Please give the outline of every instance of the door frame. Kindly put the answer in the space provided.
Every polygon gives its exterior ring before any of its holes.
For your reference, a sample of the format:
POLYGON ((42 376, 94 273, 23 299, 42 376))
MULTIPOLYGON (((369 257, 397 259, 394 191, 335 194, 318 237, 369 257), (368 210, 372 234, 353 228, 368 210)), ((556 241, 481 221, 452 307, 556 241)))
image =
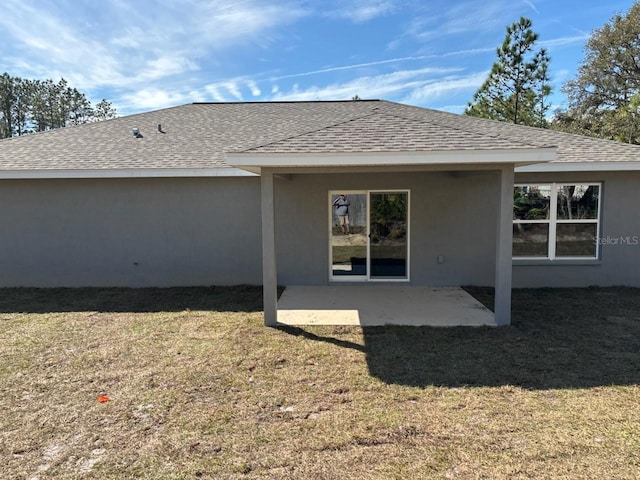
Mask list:
POLYGON ((328 278, 330 283, 351 282, 363 283, 367 282, 405 282, 410 282, 410 229, 411 195, 410 189, 404 188, 397 189, 377 189, 329 190, 327 203, 328 207, 328 278), (376 278, 371 276, 371 230, 370 213, 371 193, 405 193, 407 196, 407 229, 406 252, 406 277, 390 278, 376 278), (333 229, 333 221, 332 196, 341 194, 352 195, 366 195, 366 236, 367 240, 366 257, 366 275, 345 275, 333 276, 333 247, 332 243, 333 229))

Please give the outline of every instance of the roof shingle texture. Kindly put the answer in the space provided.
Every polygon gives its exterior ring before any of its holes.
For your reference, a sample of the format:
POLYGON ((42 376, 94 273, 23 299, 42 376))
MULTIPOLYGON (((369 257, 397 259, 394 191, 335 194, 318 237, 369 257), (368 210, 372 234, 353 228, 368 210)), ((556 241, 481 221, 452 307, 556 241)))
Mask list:
POLYGON ((423 152, 464 150, 523 149, 558 146, 558 162, 640 161, 640 147, 615 142, 481 119, 383 101, 338 101, 334 102, 280 102, 191 104, 74 127, 70 127, 0 141, 0 170, 50 170, 151 169, 193 169, 229 167, 225 157, 227 152, 268 153, 423 152), (142 138, 135 138, 130 130, 139 128, 142 138), (156 133, 159 123, 164 133, 156 133))
POLYGON ((536 148, 536 146, 508 138, 481 134, 476 132, 436 124, 416 119, 406 118, 384 112, 374 112, 374 113, 316 131, 247 150, 246 153, 341 153, 372 152, 419 152, 465 150, 513 149, 536 148))

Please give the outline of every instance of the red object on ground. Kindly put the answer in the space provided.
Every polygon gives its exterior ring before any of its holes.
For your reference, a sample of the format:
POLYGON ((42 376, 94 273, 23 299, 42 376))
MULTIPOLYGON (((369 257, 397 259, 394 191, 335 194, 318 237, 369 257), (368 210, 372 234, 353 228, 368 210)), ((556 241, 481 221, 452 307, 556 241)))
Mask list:
POLYGON ((103 403, 109 402, 110 400, 110 398, 108 396, 104 395, 98 395, 98 402, 103 403))

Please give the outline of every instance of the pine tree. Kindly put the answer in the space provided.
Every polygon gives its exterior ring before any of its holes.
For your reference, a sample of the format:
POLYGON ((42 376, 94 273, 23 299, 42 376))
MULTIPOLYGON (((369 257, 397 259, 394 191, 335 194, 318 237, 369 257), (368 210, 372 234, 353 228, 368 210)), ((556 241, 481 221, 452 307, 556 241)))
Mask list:
POLYGON ((519 21, 507 27, 507 33, 502 45, 496 50, 498 59, 493 65, 488 78, 475 94, 465 111, 467 115, 498 120, 512 123, 536 126, 546 126, 546 115, 549 108, 546 99, 552 91, 549 82, 548 69, 550 60, 545 48, 534 52, 534 46, 539 36, 531 29, 532 23, 530 19, 522 17, 519 21))
POLYGON ((18 136, 35 131, 43 131, 72 125, 76 125, 117 117, 117 112, 111 103, 104 99, 97 104, 95 111, 85 94, 70 86, 66 80, 62 78, 56 84, 52 79, 40 80, 21 79, 5 73, 0 76, 0 138, 18 136))
POLYGON ((101 101, 97 103, 93 111, 93 121, 99 121, 111 119, 117 117, 117 112, 110 102, 103 98, 101 101))

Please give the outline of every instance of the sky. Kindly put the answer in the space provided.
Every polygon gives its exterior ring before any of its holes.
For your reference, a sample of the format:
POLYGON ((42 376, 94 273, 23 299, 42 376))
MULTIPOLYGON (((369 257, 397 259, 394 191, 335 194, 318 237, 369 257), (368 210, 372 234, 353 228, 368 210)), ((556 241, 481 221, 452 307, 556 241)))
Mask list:
POLYGON ((506 26, 525 16, 533 20, 533 30, 539 34, 537 45, 549 51, 553 109, 567 106, 561 85, 575 77, 584 55, 584 46, 593 30, 602 27, 614 14, 627 12, 634 0, 326 0, 322 1, 294 0, 42 0, 36 2, 5 0, 0 22, 0 72, 29 79, 66 79, 70 85, 85 93, 94 104, 104 98, 112 102, 120 116, 194 102, 333 100, 378 98, 419 106, 460 113, 487 76, 506 33, 506 26))

